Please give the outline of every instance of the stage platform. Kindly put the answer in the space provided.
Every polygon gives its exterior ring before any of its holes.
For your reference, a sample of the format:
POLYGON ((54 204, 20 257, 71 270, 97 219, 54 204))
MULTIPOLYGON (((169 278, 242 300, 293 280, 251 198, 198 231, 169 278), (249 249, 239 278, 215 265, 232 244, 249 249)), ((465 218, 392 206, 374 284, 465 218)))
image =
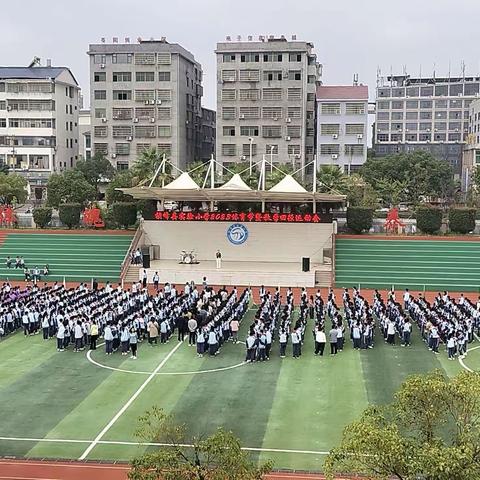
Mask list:
MULTIPOLYGON (((161 284, 168 282, 181 285, 193 280, 197 284, 201 284, 204 276, 207 277, 208 284, 217 285, 255 286, 264 285, 286 287, 299 287, 330 286, 331 278, 331 264, 320 265, 312 264, 309 272, 302 272, 301 263, 285 262, 258 262, 236 261, 222 261, 222 269, 216 269, 215 261, 202 261, 197 264, 179 264, 177 260, 152 260, 151 268, 147 270, 148 282, 151 283, 154 273, 158 272, 161 284)), ((143 269, 139 269, 137 278, 141 278, 143 269)))

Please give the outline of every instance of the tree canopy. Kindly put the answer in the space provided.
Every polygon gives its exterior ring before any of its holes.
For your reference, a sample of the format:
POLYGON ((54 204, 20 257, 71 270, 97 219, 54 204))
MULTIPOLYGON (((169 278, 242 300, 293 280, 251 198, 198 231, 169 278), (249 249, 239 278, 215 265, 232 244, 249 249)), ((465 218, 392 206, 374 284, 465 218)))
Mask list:
POLYGON ((361 169, 361 175, 379 194, 385 204, 394 206, 400 202, 407 202, 413 204, 417 204, 421 201, 421 197, 438 198, 448 199, 452 196, 454 188, 453 173, 452 167, 445 161, 438 160, 427 152, 418 151, 410 153, 404 153, 383 157, 369 157, 361 169))
POLYGON ((109 180, 113 178, 115 174, 115 170, 110 161, 103 155, 97 153, 96 155, 89 159, 78 161, 75 167, 76 170, 82 173, 86 181, 95 188, 98 193, 98 188, 100 181, 109 180))
POLYGON ((19 203, 23 203, 26 201, 28 193, 27 192, 27 182, 25 178, 20 175, 16 174, 10 174, 0 173, 0 203, 7 204, 15 203, 15 201, 19 203))
POLYGON ((401 480, 467 480, 480 477, 480 373, 462 372, 452 379, 448 379, 439 370, 423 375, 412 375, 404 382, 390 404, 382 406, 370 406, 359 419, 345 428, 340 446, 331 451, 325 462, 325 471, 330 479, 336 472, 345 472, 363 474, 373 479, 395 478, 401 480))
POLYGON ((127 188, 132 187, 133 178, 133 174, 131 170, 124 170, 126 171, 121 171, 116 174, 109 183, 106 189, 105 196, 107 204, 111 204, 117 202, 133 202, 135 201, 132 196, 123 194, 122 192, 115 190, 118 188, 127 188))
POLYGON ((95 198, 95 188, 88 182, 80 171, 75 170, 68 170, 60 174, 52 174, 49 178, 47 186, 47 205, 58 208, 60 204, 71 203, 78 203, 84 205, 95 198))
POLYGON ((137 435, 143 442, 163 443, 169 445, 151 449, 146 453, 132 461, 132 468, 128 475, 130 480, 261 480, 264 474, 271 470, 271 462, 258 466, 250 460, 248 453, 241 449, 240 441, 231 433, 219 428, 212 434, 208 436, 192 436, 188 434, 187 426, 176 423, 173 417, 165 414, 163 410, 154 407, 141 417, 137 435))
MULTIPOLYGON (((164 152, 159 151, 152 147, 152 148, 144 150, 137 159, 133 165, 132 170, 135 184, 151 180, 154 176, 156 171, 163 160, 164 152)), ((171 163, 166 162, 165 167, 165 174, 161 170, 158 174, 154 183, 154 186, 161 186, 162 183, 167 184, 173 180, 171 163)), ((168 161, 168 155, 165 155, 165 157, 168 161)))

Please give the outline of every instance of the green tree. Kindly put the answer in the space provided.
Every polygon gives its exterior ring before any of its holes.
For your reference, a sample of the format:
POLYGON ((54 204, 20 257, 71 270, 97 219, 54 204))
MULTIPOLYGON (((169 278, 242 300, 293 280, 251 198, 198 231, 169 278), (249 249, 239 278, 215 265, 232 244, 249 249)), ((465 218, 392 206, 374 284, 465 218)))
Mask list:
POLYGON ((413 375, 404 382, 390 404, 379 406, 369 406, 360 419, 345 427, 340 446, 332 450, 326 459, 324 467, 328 478, 332 478, 336 472, 345 472, 362 474, 372 479, 396 478, 402 480, 467 480, 480 477, 480 373, 462 372, 452 379, 447 379, 439 370, 423 375, 413 375))
POLYGON ((253 189, 258 189, 259 173, 259 169, 252 166, 252 175, 249 174, 249 162, 238 162, 228 167, 228 171, 224 169, 222 173, 222 179, 225 183, 232 178, 234 174, 238 173, 248 186, 253 189))
POLYGON ((33 217, 35 224, 39 227, 43 229, 44 228, 49 224, 52 218, 52 209, 48 207, 38 207, 40 208, 35 208, 33 211, 33 217))
POLYGON ((98 195, 98 185, 103 181, 107 181, 113 178, 115 174, 115 169, 107 158, 102 154, 97 153, 95 156, 89 159, 78 161, 75 167, 75 170, 82 173, 85 179, 90 185, 94 187, 98 195))
POLYGON ((67 203, 77 203, 85 205, 90 201, 95 200, 96 194, 95 189, 85 178, 82 173, 76 170, 69 170, 59 174, 52 174, 49 178, 47 185, 47 205, 57 208, 62 204, 67 203))
POLYGON ((128 474, 129 480, 261 480, 264 474, 271 470, 271 462, 258 466, 250 460, 248 453, 242 450, 239 440, 231 433, 219 428, 209 436, 203 437, 189 436, 185 425, 176 424, 172 416, 166 415, 160 408, 154 407, 140 418, 140 425, 136 435, 143 441, 152 442, 166 443, 170 446, 159 447, 146 453, 132 461, 132 469, 128 474))
POLYGON ((347 212, 346 216, 348 229, 349 228, 355 233, 359 234, 366 230, 367 231, 372 227, 373 223, 373 209, 367 207, 355 206, 351 206, 347 208, 347 212))
POLYGON ((442 223, 442 215, 443 213, 441 208, 428 205, 420 205, 416 210, 416 216, 417 228, 421 231, 428 234, 432 234, 436 233, 440 230, 442 223))
POLYGON ((450 231, 455 233, 466 234, 471 232, 475 229, 475 225, 476 215, 477 212, 475 208, 461 207, 452 207, 449 211, 448 217, 449 221, 449 227, 450 231))
POLYGON ((59 206, 59 217, 62 223, 66 225, 70 229, 79 225, 80 221, 80 217, 82 209, 82 205, 78 203, 66 203, 59 206))
POLYGON ((359 174, 353 174, 345 178, 347 201, 350 206, 358 206, 367 207, 375 210, 379 207, 378 195, 371 185, 365 182, 365 181, 359 174))
MULTIPOLYGON (((209 162, 204 162, 199 160, 189 165, 188 170, 189 174, 194 181, 201 187, 202 187, 209 166, 209 162)), ((206 186, 208 189, 210 186, 210 179, 207 179, 206 186)))
MULTIPOLYGON (((154 147, 143 151, 133 165, 132 170, 134 181, 133 179, 134 184, 147 183, 154 177, 155 173, 163 160, 165 152, 157 150, 154 147)), ((171 164, 167 162, 165 165, 165 172, 160 171, 157 175, 156 179, 153 185, 161 187, 162 183, 167 184, 173 180, 171 164)), ((168 154, 164 157, 168 160, 168 154)))
POLYGON ((123 194, 122 192, 115 190, 118 188, 128 188, 132 187, 133 177, 131 170, 124 170, 126 171, 121 171, 116 174, 109 183, 106 189, 105 196, 106 201, 109 205, 116 202, 133 202, 135 201, 132 196, 123 194))
POLYGON ((26 201, 28 193, 27 192, 27 183, 26 179, 21 176, 17 174, 12 174, 8 175, 4 173, 0 173, 0 203, 6 204, 10 204, 15 201, 22 204, 26 201))
POLYGON ((112 212, 113 218, 117 225, 121 227, 127 228, 135 223, 137 218, 137 208, 136 204, 127 202, 121 202, 119 203, 114 203, 112 206, 112 212))
POLYGON ((446 161, 438 160, 427 152, 417 151, 410 153, 404 153, 383 157, 369 157, 361 169, 361 174, 367 183, 373 186, 386 204, 394 205, 400 201, 404 201, 413 204, 418 204, 424 196, 433 199, 440 198, 448 201, 453 195, 454 191, 453 172, 452 168, 446 161))
POLYGON ((317 186, 319 192, 330 193, 336 193, 345 194, 347 191, 347 180, 348 176, 344 174, 340 167, 334 165, 322 164, 318 170, 317 175, 317 186))

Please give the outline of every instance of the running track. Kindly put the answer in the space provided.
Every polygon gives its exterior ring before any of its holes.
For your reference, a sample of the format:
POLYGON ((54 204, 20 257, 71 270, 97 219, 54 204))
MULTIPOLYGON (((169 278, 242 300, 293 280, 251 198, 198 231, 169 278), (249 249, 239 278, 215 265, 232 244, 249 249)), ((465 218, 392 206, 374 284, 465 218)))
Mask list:
MULTIPOLYGON (((0 480, 127 480, 127 474, 129 467, 123 464, 104 464, 72 462, 48 462, 36 460, 31 461, 27 460, 13 460, 5 459, 0 461, 0 480)), ((281 472, 266 475, 264 480, 323 480, 324 476, 313 474, 300 474, 281 472)), ((347 480, 347 476, 342 479, 347 480)), ((357 477, 349 477, 353 479, 357 477)))

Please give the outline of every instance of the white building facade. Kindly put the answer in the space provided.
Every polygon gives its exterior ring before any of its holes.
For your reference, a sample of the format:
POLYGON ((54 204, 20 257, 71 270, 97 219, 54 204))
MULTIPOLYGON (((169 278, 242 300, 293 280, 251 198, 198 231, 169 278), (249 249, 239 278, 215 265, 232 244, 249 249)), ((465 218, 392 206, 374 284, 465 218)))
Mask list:
POLYGON ((70 70, 65 67, 44 67, 35 65, 28 67, 0 67, 0 163, 8 165, 11 172, 19 173, 29 181, 31 197, 38 200, 45 198, 46 184, 51 173, 74 167, 78 157, 78 116, 79 86, 70 70))
POLYGON ((317 91, 317 166, 323 164, 336 165, 349 174, 358 171, 367 158, 368 106, 368 87, 363 85, 356 86, 318 86, 317 91))

